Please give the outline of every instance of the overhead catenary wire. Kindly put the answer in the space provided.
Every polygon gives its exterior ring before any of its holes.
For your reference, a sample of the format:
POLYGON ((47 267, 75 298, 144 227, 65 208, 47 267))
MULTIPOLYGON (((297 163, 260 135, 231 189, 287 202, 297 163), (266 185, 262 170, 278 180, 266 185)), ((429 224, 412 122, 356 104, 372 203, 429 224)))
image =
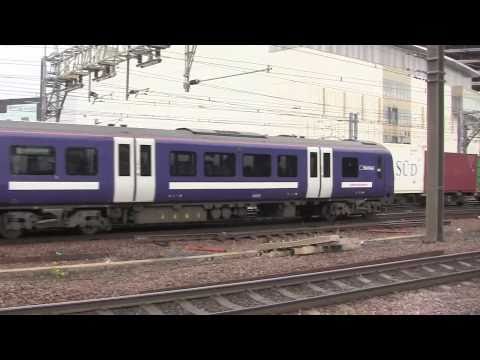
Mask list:
MULTIPOLYGON (((384 83, 369 79, 361 78, 348 75, 340 74, 324 73, 297 67, 289 67, 272 62, 272 64, 276 69, 278 68, 311 74, 323 75, 333 77, 332 81, 333 80, 339 80, 345 82, 351 82, 347 79, 359 80, 359 81, 376 83, 374 85, 382 87, 384 83)), ((224 61, 229 62, 239 63, 243 63, 261 66, 266 66, 266 63, 262 63, 245 60, 234 59, 228 58, 223 58, 198 55, 197 53, 196 57, 200 58, 224 61)), ((209 64, 213 65, 233 67, 230 65, 207 62, 203 62, 200 60, 196 60, 197 63, 209 64)), ((345 61, 349 62, 348 59, 334 58, 330 56, 319 54, 315 55, 322 56, 328 58, 332 58, 339 61, 345 61)), ((403 75, 405 76, 406 74, 402 72, 396 72, 391 69, 383 69, 383 71, 403 75)), ((412 89, 417 89, 421 91, 425 91, 423 87, 413 87, 412 85, 412 89)), ((181 54, 171 49, 168 53, 181 54)), ((379 68, 379 66, 375 66, 374 68, 379 68)), ((284 49, 287 50, 294 50, 292 49, 284 49)), ((235 67, 239 68, 238 66, 235 67)))
MULTIPOLYGON (((348 79, 352 77, 338 75, 326 74, 322 73, 310 72, 313 73, 320 74, 332 77, 333 78, 322 78, 310 76, 301 75, 292 73, 283 73, 273 70, 270 74, 281 74, 290 76, 294 77, 313 78, 325 81, 336 82, 341 83, 346 85, 351 84, 374 87, 376 88, 396 90, 403 90, 408 89, 412 91, 426 94, 426 88, 420 87, 415 87, 410 85, 403 87, 386 86, 383 82, 376 82, 372 84, 367 83, 375 80, 356 79, 365 82, 361 82, 349 80, 348 79)), ((196 60, 196 63, 200 65, 223 67, 248 71, 246 70, 253 70, 250 68, 241 67, 202 61, 200 60, 196 60)), ((168 56, 163 56, 166 58, 179 61, 182 61, 182 59, 168 56)), ((274 68, 287 68, 281 66, 273 65, 274 68)), ((268 66, 265 64, 257 64, 259 65, 268 66)), ((291 67, 286 69, 292 69, 291 67)), ((307 72, 309 71, 303 70, 301 70, 307 72)))
MULTIPOLYGON (((333 82, 339 82, 347 84, 356 84, 364 86, 372 86, 382 88, 398 89, 403 90, 403 88, 390 87, 386 86, 380 82, 376 82, 373 84, 367 84, 370 82, 374 82, 373 80, 350 77, 340 75, 335 75, 323 73, 316 72, 300 69, 288 67, 280 66, 275 65, 277 67, 287 69, 293 69, 296 71, 302 71, 310 73, 320 74, 332 77, 331 79, 321 78, 316 77, 316 79, 333 82), (362 83, 352 81, 347 79, 354 79, 362 81, 362 83)), ((225 67, 238 69, 245 70, 255 70, 250 68, 235 66, 228 65, 209 62, 205 62, 197 59, 195 63, 209 65, 220 67, 225 67)), ((289 73, 284 73, 276 72, 287 76, 302 77, 306 77, 306 76, 297 74, 289 73)), ((185 61, 183 58, 177 58, 166 55, 164 55, 163 58, 181 61, 185 61)), ((18 64, 18 61, 24 61, 20 59, 1 59, 0 57, 0 61, 5 60, 15 61, 16 62, 11 64, 18 64)), ((38 63, 30 61, 25 61, 32 64, 32 65, 39 66, 38 63)), ((420 92, 424 93, 427 91, 423 88, 417 88, 420 92)), ((254 63, 263 66, 269 66, 266 64, 254 63)), ((415 92, 415 87, 410 86, 411 90, 415 92)))
MULTIPOLYGON (((318 116, 320 114, 315 114, 315 116, 318 116)), ((291 115, 293 114, 289 114, 287 115, 291 115)), ((297 114, 300 115, 301 117, 301 114, 297 114)), ((318 105, 317 103, 316 105, 318 105)), ((329 104, 328 106, 330 106, 329 104)), ((293 115, 295 115, 294 113, 293 115)))
MULTIPOLYGON (((214 100, 215 99, 209 97, 208 100, 204 99, 198 99, 198 100, 207 102, 211 103, 214 102, 227 103, 222 101, 214 100)), ((191 100, 190 98, 180 95, 167 94, 167 96, 180 97, 186 99, 191 100)), ((327 107, 335 107, 340 109, 344 108, 342 106, 338 106, 329 104, 326 104, 327 107)), ((245 104, 245 103, 243 105, 253 107, 260 108, 257 104, 245 104)), ((364 114, 368 114, 371 113, 375 115, 376 115, 380 114, 378 112, 364 111, 364 114)), ((231 105, 241 105, 243 104, 238 104, 230 102, 227 102, 231 105)), ((311 107, 305 107, 302 109, 316 109, 312 107, 311 107)), ((149 103, 150 101, 146 100, 140 100, 138 101, 143 101, 145 103, 149 103)), ((158 101, 151 101, 151 103, 154 104, 158 103, 158 101)), ((157 92, 155 90, 151 90, 152 94, 153 93, 157 92)), ((321 116, 321 114, 317 113, 316 116, 321 116)), ((319 107, 316 108, 317 112, 319 108, 319 107)), ((320 104, 316 104, 317 106, 320 104)))
MULTIPOLYGON (((300 81, 296 80, 288 79, 276 76, 271 76, 274 78, 281 79, 287 81, 299 83, 303 83, 309 85, 317 86, 335 90, 346 91, 350 92, 351 93, 357 93, 368 96, 374 96, 381 99, 382 95, 376 94, 367 93, 364 91, 361 92, 352 90, 351 88, 343 88, 327 86, 321 83, 307 82, 300 81)), ((425 103, 423 102, 415 101, 410 99, 410 103, 411 102, 417 103, 421 105, 425 105, 425 103)), ((278 74, 283 74, 286 76, 299 76, 297 75, 284 73, 280 73, 278 74)), ((339 80, 331 79, 324 79, 324 81, 337 81, 339 80)), ((222 77, 218 77, 214 79, 220 79, 224 77, 222 77)), ((404 88, 401 90, 405 90, 409 88, 404 88)), ((258 70, 253 71, 258 73, 258 70)), ((422 92, 425 92, 425 89, 423 89, 422 92)), ((268 75, 266 74, 261 74, 264 75, 268 75)), ((231 77, 229 76, 224 76, 227 77, 231 77)), ((148 76, 152 77, 152 75, 148 76)))
MULTIPOLYGON (((302 101, 298 99, 286 99, 289 100, 295 102, 302 101)), ((166 79, 168 81, 173 81, 168 78, 161 77, 159 78, 166 79)), ((310 103, 317 106, 321 104, 318 103, 310 103)), ((281 98, 281 100, 285 100, 286 98, 281 98)), ((145 75, 150 77, 152 76, 150 75, 145 75)), ((330 106, 332 105, 327 105, 330 106)))
MULTIPOLYGON (((321 106, 329 107, 330 111, 327 110, 327 114, 329 111, 332 115, 334 113, 331 109, 335 108, 339 109, 343 107, 337 105, 331 104, 325 104, 310 102, 311 109, 319 110, 321 106)), ((248 104, 248 101, 243 104, 227 104, 237 107, 246 106, 244 107, 252 106, 252 104, 248 104)), ((279 101, 279 103, 286 101, 286 97, 274 97, 270 99, 273 99, 279 101)), ((287 100, 293 103, 291 104, 299 103, 302 99, 297 99, 290 98, 287 100)), ((299 112, 292 111, 286 116, 292 116, 301 115, 299 112)), ((256 94, 249 94, 253 97, 258 97, 267 95, 269 94, 260 94, 262 95, 256 94)), ((233 111, 233 108, 216 108, 222 110, 226 110, 233 111)), ((308 103, 304 102, 300 107, 306 108, 308 103)), ((319 116, 321 117, 321 114, 315 113, 311 115, 314 117, 319 116)), ((232 88, 231 92, 237 90, 243 91, 245 89, 236 89, 232 88)), ((144 76, 152 77, 151 74, 144 73, 144 76)), ((371 111, 364 111, 365 115, 366 113, 375 114, 371 111)), ((383 120, 383 115, 379 112, 374 113, 379 114, 383 120)), ((148 105, 148 102, 143 100, 143 104, 148 105)), ((181 78, 177 80, 173 80, 180 82, 181 78)), ((186 104, 179 104, 180 107, 186 104)), ((173 77, 170 77, 170 81, 172 81, 173 77)), ((202 86, 211 86, 206 84, 202 86)), ((111 100, 107 100, 105 102, 107 103, 111 100)), ((420 114, 411 114, 415 116, 420 114)), ((141 100, 136 104, 139 105, 141 100)), ((276 105, 277 109, 280 105, 276 105)), ((335 112, 340 114, 340 111, 335 112)), ((260 75, 266 75, 265 73, 260 75)), ((286 74, 287 76, 292 74, 286 74)), ((350 106, 349 108, 354 109, 350 106)))

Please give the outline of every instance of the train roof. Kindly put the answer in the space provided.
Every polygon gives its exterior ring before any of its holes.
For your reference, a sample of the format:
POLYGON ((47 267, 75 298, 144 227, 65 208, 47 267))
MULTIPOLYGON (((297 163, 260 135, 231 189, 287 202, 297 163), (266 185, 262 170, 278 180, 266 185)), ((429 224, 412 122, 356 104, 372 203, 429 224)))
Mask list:
POLYGON ((254 144, 270 144, 280 145, 285 144, 294 145, 321 146, 339 148, 343 148, 346 150, 360 150, 364 151, 368 148, 382 151, 389 152, 387 148, 380 144, 374 142, 368 141, 311 139, 290 135, 269 136, 255 133, 230 131, 198 129, 181 128, 176 130, 153 129, 87 125, 32 122, 10 121, 0 121, 0 130, 12 131, 17 130, 22 132, 26 131, 42 133, 43 132, 63 134, 67 133, 87 136, 91 134, 116 137, 124 136, 139 137, 151 137, 155 138, 164 137, 187 139, 197 138, 214 141, 230 142, 235 143, 236 141, 247 142, 254 144))

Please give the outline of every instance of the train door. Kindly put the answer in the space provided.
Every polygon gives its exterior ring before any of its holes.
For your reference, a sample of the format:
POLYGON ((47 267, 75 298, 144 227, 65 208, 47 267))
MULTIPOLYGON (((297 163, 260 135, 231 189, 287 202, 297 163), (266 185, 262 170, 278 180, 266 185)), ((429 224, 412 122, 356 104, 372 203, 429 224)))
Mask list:
POLYGON ((122 202, 133 202, 135 194, 134 151, 134 144, 135 142, 133 138, 119 137, 114 137, 114 197, 113 199, 115 203, 122 202))
POLYGON ((114 137, 114 202, 153 202, 155 195, 155 181, 156 177, 155 156, 155 139, 114 137))
POLYGON ((307 193, 306 198, 318 198, 320 193, 320 165, 319 147, 308 147, 307 150, 307 193))
POLYGON ((385 162, 384 155, 377 155, 376 164, 376 180, 375 178, 376 183, 375 188, 382 189, 382 192, 385 187, 385 172, 384 170, 385 166, 385 162))
POLYGON ((333 189, 333 153, 332 148, 321 147, 320 151, 321 159, 320 161, 322 165, 321 168, 321 185, 320 198, 331 198, 333 189))
POLYGON ((135 202, 153 202, 155 197, 156 168, 155 165, 155 139, 135 138, 135 171, 136 181, 134 198, 135 202))

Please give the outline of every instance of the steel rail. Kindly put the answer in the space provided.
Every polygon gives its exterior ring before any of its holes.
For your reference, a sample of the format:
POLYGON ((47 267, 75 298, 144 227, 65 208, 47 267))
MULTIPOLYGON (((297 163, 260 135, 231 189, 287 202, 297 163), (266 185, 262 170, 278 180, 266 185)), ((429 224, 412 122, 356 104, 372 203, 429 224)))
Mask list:
MULTIPOLYGON (((343 230, 376 227, 399 227, 421 225, 425 224, 423 219, 418 220, 418 216, 414 219, 389 220, 374 222, 358 222, 347 224, 327 225, 329 224, 294 227, 296 226, 267 229, 256 229, 236 232, 232 231, 209 232, 201 233, 203 232, 192 233, 139 235, 135 236, 136 240, 180 241, 185 240, 195 240, 207 238, 220 240, 246 238, 253 238, 283 235, 299 235, 339 230, 343 230)), ((449 223, 446 219, 445 224, 449 223)))
POLYGON ((330 305, 348 302, 365 298, 386 295, 393 292, 397 292, 409 290, 414 290, 457 281, 462 281, 480 276, 480 269, 473 269, 449 274, 439 275, 434 277, 400 281, 395 283, 378 285, 346 291, 339 293, 323 295, 297 300, 236 310, 231 310, 217 313, 214 315, 253 315, 280 314, 295 311, 302 309, 325 306, 330 305))
POLYGON ((70 302, 24 306, 0 309, 0 315, 5 314, 69 314, 84 313, 165 303, 228 295, 282 287, 343 279, 351 277, 365 276, 384 273, 388 271, 399 271, 428 265, 432 266, 436 264, 451 268, 454 273, 433 275, 419 279, 399 281, 389 284, 373 285, 330 294, 246 308, 214 312, 210 314, 245 314, 274 313, 290 311, 308 306, 318 306, 352 299, 369 295, 373 296, 390 292, 434 285, 446 282, 475 277, 480 275, 480 251, 412 259, 326 271, 307 273, 213 285, 143 294, 70 302), (458 271, 444 263, 461 262, 477 260, 477 266, 471 264, 472 269, 458 271))

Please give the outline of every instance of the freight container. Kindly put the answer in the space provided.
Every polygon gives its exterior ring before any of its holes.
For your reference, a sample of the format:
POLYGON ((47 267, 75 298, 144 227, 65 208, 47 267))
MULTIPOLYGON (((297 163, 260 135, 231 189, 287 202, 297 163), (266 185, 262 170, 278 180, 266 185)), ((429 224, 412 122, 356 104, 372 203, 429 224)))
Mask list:
MULTIPOLYGON (((444 191, 447 203, 455 202, 459 205, 464 202, 464 196, 469 195, 473 195, 476 193, 477 185, 477 156, 473 154, 447 153, 444 153, 444 191)), ((425 180, 427 171, 425 162, 425 180)))
MULTIPOLYGON (((392 153, 394 173, 394 183, 395 201, 400 203, 409 202, 424 203, 425 199, 425 186, 424 186, 426 166, 426 152, 423 147, 409 144, 384 144, 392 153)), ((444 190, 446 203, 461 205, 464 201, 464 196, 477 194, 476 195, 480 201, 480 159, 477 155, 469 154, 444 153, 444 190)))
POLYGON ((422 194, 424 189, 423 185, 424 173, 424 158, 423 149, 420 147, 407 144, 383 144, 392 153, 394 174, 394 190, 395 194, 422 194))
POLYGON ((480 191, 480 157, 477 156, 477 193, 479 193, 480 191))

